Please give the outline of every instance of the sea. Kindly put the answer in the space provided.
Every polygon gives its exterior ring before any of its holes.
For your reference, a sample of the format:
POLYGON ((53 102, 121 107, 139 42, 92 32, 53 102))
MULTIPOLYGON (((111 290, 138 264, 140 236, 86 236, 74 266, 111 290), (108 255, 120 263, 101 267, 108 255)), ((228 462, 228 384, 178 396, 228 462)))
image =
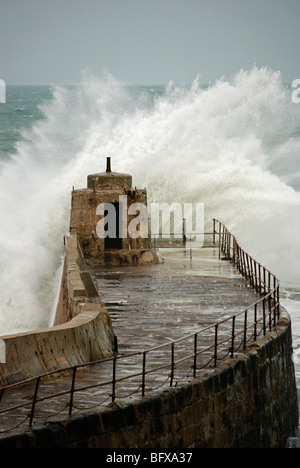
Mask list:
POLYGON ((50 326, 53 321, 62 268, 64 235, 68 230, 72 187, 85 188, 88 174, 105 171, 106 157, 111 157, 113 171, 132 173, 134 185, 141 188, 147 187, 149 201, 154 202, 204 203, 206 230, 212 230, 212 218, 217 218, 227 225, 244 249, 279 278, 281 285, 281 301, 292 317, 294 359, 298 390, 300 398, 300 116, 300 105, 292 101, 292 84, 283 82, 281 73, 265 67, 254 67, 249 70, 240 70, 230 79, 223 77, 212 83, 202 83, 199 75, 189 84, 143 85, 129 86, 108 73, 98 76, 84 73, 80 84, 72 86, 6 86, 6 104, 0 105, 0 336, 50 326))

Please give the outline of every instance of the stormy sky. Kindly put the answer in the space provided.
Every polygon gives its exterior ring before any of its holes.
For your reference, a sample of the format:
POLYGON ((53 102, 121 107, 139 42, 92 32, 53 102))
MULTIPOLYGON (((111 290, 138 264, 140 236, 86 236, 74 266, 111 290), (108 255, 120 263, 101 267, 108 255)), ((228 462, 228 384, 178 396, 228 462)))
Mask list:
POLYGON ((189 83, 199 75, 202 83, 211 83, 223 76, 229 78, 241 69, 264 66, 281 71, 283 80, 289 82, 300 77, 300 26, 300 0, 50 0, 0 0, 0 77, 8 84, 75 84, 81 81, 82 70, 98 75, 106 71, 128 84, 164 84, 170 81, 178 83, 189 83))

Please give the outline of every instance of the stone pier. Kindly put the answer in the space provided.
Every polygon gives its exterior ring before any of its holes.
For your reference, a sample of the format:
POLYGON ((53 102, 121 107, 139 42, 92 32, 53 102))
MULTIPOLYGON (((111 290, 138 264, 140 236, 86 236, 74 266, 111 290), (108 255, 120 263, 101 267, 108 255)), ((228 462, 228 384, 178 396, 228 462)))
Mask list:
MULTIPOLYGON (((192 372, 192 361, 176 369, 172 388, 170 388, 169 372, 147 375, 145 396, 141 396, 141 377, 120 382, 115 387, 115 402, 112 404, 112 385, 91 388, 74 394, 72 418, 68 416, 70 394, 49 400, 45 398, 52 392, 62 393, 70 389, 72 375, 67 373, 59 378, 47 380, 40 384, 40 396, 45 399, 36 405, 34 423, 31 429, 27 428, 29 407, 16 409, 8 413, 0 414, 0 447, 12 446, 37 447, 81 447, 132 448, 136 447, 169 448, 208 447, 282 447, 297 425, 298 410, 292 359, 290 319, 283 309, 277 329, 251 343, 232 358, 227 354, 215 369, 212 364, 198 371, 195 379, 192 372)), ((229 261, 218 260, 218 248, 193 249, 192 256, 189 249, 162 249, 164 264, 135 267, 99 267, 90 271, 99 293, 99 300, 109 313, 119 345, 119 356, 135 353, 187 335, 229 316, 256 302, 259 296, 239 274, 229 261)), ((105 362, 77 372, 76 383, 77 389, 112 380, 112 362, 105 362)), ((20 388, 14 388, 3 395, 0 411, 9 406, 17 406, 33 396, 34 384, 28 384, 20 388)), ((141 372, 142 356, 136 356, 117 363, 118 378, 141 372)), ((170 359, 170 348, 166 348, 157 355, 158 359, 170 359)), ((207 346, 205 340, 198 345, 207 346)), ((179 353, 188 350, 179 348, 179 353)))

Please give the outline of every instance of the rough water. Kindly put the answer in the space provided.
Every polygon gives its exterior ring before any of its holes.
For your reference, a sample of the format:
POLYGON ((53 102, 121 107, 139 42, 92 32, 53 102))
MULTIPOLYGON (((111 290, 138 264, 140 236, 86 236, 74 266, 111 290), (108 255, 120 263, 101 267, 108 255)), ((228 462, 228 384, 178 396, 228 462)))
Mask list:
POLYGON ((63 234, 68 231, 71 189, 85 187, 88 174, 105 171, 105 157, 111 157, 113 170, 132 174, 134 186, 147 188, 150 201, 165 202, 204 203, 206 228, 211 231, 211 218, 218 218, 230 228, 245 249, 256 259, 276 274, 281 281, 282 302, 292 315, 297 380, 300 388, 300 264, 299 234, 300 226, 300 104, 293 103, 291 86, 282 82, 280 73, 266 68, 254 68, 248 71, 243 70, 230 80, 222 79, 208 86, 196 78, 190 86, 170 84, 166 86, 126 86, 108 74, 101 77, 84 75, 80 87, 7 87, 6 104, 0 104, 0 280, 0 335, 51 325, 60 277, 63 248, 63 234))

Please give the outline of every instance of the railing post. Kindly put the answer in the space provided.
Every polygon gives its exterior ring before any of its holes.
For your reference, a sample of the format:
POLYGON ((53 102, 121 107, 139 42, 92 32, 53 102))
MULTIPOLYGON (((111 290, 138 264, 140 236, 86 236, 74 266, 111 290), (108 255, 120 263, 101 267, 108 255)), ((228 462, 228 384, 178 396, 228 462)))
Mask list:
POLYGON ((259 271, 259 294, 261 295, 262 288, 262 284, 260 283, 262 283, 261 274, 261 266, 260 264, 258 265, 259 271))
POLYGON ((240 264, 240 272, 243 277, 244 266, 243 268, 243 252, 241 248, 239 247, 240 264))
POLYGON ((266 334, 266 313, 265 298, 263 298, 263 331, 265 337, 266 334))
POLYGON ((241 266, 240 269, 241 267, 240 271, 242 276, 244 277, 244 259, 243 255, 244 253, 242 249, 240 249, 241 266))
POLYGON ((241 272, 242 276, 245 276, 245 272, 244 259, 244 252, 241 248, 241 272))
POLYGON ((34 414, 34 412, 36 404, 38 392, 40 381, 41 377, 38 377, 36 383, 35 389, 32 406, 30 416, 29 427, 33 426, 32 425, 34 414))
POLYGON ((254 309, 254 341, 256 341, 257 337, 257 304, 255 304, 254 309))
POLYGON ((229 258, 230 256, 230 234, 227 229, 226 232, 226 257, 229 258))
POLYGON ((244 349, 246 348, 247 338, 247 317, 248 309, 245 310, 244 319, 244 336, 243 340, 244 344, 244 349))
POLYGON ((247 268, 248 272, 248 276, 250 283, 251 287, 253 284, 253 282, 252 273, 250 269, 249 256, 247 252, 246 256, 247 268))
POLYGON ((216 324, 215 327, 215 337, 214 354, 214 367, 217 367, 217 356, 218 340, 218 324, 216 324))
POLYGON ((239 246, 240 245, 236 244, 236 253, 237 257, 236 264, 238 270, 240 271, 240 257, 239 246))
POLYGON ((222 233, 222 251, 224 255, 225 247, 224 249, 225 241, 226 229, 224 225, 223 224, 222 233))
POLYGON ((183 244, 185 245, 187 240, 186 235, 186 220, 187 219, 183 218, 183 234, 182 232, 183 240, 183 244))
POLYGON ((246 262, 246 255, 244 251, 243 252, 243 263, 244 267, 243 270, 243 274, 246 280, 248 279, 247 269, 246 262))
POLYGON ((232 246, 233 250, 233 263, 235 267, 236 264, 236 254, 235 245, 236 243, 234 235, 233 238, 233 248, 232 246))
POLYGON ((194 358, 193 373, 193 377, 196 378, 197 361, 197 343, 198 333, 195 333, 194 338, 194 358))
POLYGON ((142 381, 142 395, 144 398, 145 394, 145 380, 146 364, 146 353, 147 355, 146 351, 144 351, 143 356, 143 364, 142 381))
POLYGON ((221 259, 221 224, 219 221, 219 259, 221 259))
POLYGON ((253 258, 252 260, 251 256, 249 260, 250 266, 251 282, 252 288, 254 288, 254 280, 253 265, 253 258))
POLYGON ((73 404, 73 400, 75 384, 76 372, 77 368, 76 365, 73 369, 72 379, 71 392, 69 406, 69 416, 71 416, 72 412, 73 404))
POLYGON ((258 283, 257 268, 257 263, 258 262, 254 261, 254 265, 255 277, 255 289, 257 293, 258 290, 258 283))
POLYGON ((213 219, 213 245, 215 245, 215 225, 216 221, 217 220, 213 219))
POLYGON ((112 402, 114 402, 116 397, 116 361, 117 363, 116 357, 114 357, 113 362, 113 373, 112 390, 112 402))
POLYGON ((175 356, 174 341, 171 345, 171 370, 170 383, 170 387, 174 386, 173 385, 174 375, 174 368, 175 356))
POLYGON ((280 289, 278 284, 277 289, 277 320, 279 320, 280 314, 280 289))
POLYGON ((231 345, 231 358, 233 358, 234 352, 234 348, 235 332, 235 323, 236 317, 235 315, 231 318, 233 319, 232 324, 232 328, 231 345))
POLYGON ((269 310, 269 331, 273 330, 272 329, 272 297, 270 292, 268 300, 269 310))
POLYGON ((276 321, 277 315, 279 318, 279 305, 278 292, 277 280, 275 276, 274 278, 274 289, 273 298, 274 306, 273 321, 273 325, 276 326, 276 321))
POLYGON ((274 299, 273 297, 274 305, 273 323, 274 326, 276 326, 276 319, 278 315, 279 317, 279 308, 278 293, 278 289, 277 280, 275 276, 273 277, 274 289, 274 294, 273 292, 274 299))

